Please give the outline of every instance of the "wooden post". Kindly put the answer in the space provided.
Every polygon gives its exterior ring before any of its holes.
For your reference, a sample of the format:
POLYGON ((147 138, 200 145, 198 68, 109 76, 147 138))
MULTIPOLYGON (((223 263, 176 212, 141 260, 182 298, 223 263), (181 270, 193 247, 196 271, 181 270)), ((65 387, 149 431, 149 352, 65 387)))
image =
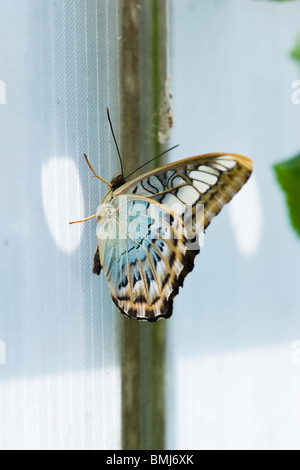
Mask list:
MULTIPOLYGON (((125 168, 127 174, 166 149, 158 142, 160 111, 165 95, 165 83, 168 78, 167 61, 167 42, 168 0, 150 0, 146 2, 138 0, 123 0, 121 15, 121 72, 120 77, 122 106, 121 145, 125 168)), ((164 319, 154 324, 122 318, 121 331, 122 402, 122 448, 126 450, 154 449, 165 449, 165 373, 166 323, 164 319)), ((152 169, 150 165, 145 170, 152 169)))

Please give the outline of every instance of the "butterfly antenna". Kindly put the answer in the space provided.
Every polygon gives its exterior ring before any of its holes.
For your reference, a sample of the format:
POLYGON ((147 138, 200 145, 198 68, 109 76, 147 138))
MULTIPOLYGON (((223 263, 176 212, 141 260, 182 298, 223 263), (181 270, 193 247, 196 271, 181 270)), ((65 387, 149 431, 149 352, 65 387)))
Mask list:
POLYGON ((121 156, 117 142, 115 136, 112 124, 110 117, 109 110, 108 106, 107 108, 107 113, 108 119, 110 126, 113 137, 117 150, 118 155, 119 157, 121 168, 122 177, 124 177, 124 173, 123 164, 121 156))
POLYGON ((95 214, 93 215, 81 220, 69 222, 70 226, 72 224, 75 224, 85 222, 92 219, 93 218, 97 216, 97 214, 95 214))
POLYGON ((176 145, 166 150, 160 154, 142 165, 136 169, 131 173, 128 175, 127 175, 125 179, 129 178, 130 177, 136 172, 145 166, 152 162, 156 160, 170 151, 180 146, 179 145, 179 144, 176 145))

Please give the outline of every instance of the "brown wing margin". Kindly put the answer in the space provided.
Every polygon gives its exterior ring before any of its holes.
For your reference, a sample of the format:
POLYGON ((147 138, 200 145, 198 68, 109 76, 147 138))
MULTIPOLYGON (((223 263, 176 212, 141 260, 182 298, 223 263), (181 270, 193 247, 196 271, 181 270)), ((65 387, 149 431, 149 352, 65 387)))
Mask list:
MULTIPOLYGON (((194 259, 200 251, 200 246, 198 250, 188 250, 183 257, 184 268, 178 277, 173 279, 173 288, 168 299, 165 299, 165 302, 163 304, 163 311, 161 315, 155 316, 148 316, 144 318, 137 317, 137 311, 131 310, 130 314, 126 313, 120 306, 117 299, 112 296, 112 299, 122 314, 124 314, 128 319, 136 318, 140 321, 156 322, 158 320, 162 318, 170 318, 173 312, 173 303, 175 296, 179 293, 179 288, 183 286, 185 278, 194 268, 194 259)), ((149 314, 151 311, 149 308, 149 314)))
POLYGON ((187 275, 193 270, 194 266, 194 260, 197 255, 200 251, 200 246, 198 250, 188 250, 183 257, 183 261, 184 267, 179 276, 179 277, 174 279, 173 284, 173 289, 166 303, 168 304, 167 310, 163 314, 153 318, 146 318, 150 322, 154 322, 161 318, 165 318, 166 319, 170 318, 173 312, 173 305, 174 299, 178 293, 180 287, 183 287, 184 281, 187 275))

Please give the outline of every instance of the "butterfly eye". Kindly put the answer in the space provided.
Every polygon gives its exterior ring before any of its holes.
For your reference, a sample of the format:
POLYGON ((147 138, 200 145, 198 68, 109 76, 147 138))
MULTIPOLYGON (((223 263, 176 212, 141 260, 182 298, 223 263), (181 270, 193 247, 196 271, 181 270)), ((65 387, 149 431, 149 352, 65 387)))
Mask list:
POLYGON ((97 211, 97 221, 100 222, 103 220, 110 220, 113 216, 114 212, 115 212, 113 207, 109 204, 100 204, 97 211))
POLYGON ((103 216, 104 218, 108 219, 112 219, 113 216, 115 211, 114 210, 111 206, 107 206, 104 211, 103 216))

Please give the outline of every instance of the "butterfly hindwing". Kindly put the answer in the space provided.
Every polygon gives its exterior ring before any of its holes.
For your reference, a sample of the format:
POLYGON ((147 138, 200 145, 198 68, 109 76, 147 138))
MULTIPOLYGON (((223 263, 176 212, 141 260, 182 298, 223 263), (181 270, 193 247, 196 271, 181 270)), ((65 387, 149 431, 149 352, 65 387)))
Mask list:
POLYGON ((162 317, 168 317, 172 314, 173 300, 188 273, 193 269, 195 256, 200 252, 199 236, 221 209, 241 188, 250 176, 252 169, 252 161, 239 155, 212 154, 191 158, 153 170, 137 177, 121 186, 104 199, 111 206, 108 212, 104 212, 105 205, 101 205, 98 220, 98 265, 95 254, 95 265, 102 266, 108 281, 112 297, 121 312, 130 317, 154 321, 162 317), (199 220, 199 207, 204 209, 199 220))
POLYGON ((184 268, 184 259, 186 248, 182 234, 184 228, 182 219, 175 215, 155 201, 149 201, 142 197, 130 195, 123 197, 116 197, 110 203, 112 211, 114 210, 114 217, 108 224, 116 226, 116 237, 105 237, 107 221, 98 224, 100 261, 107 278, 113 300, 121 311, 128 316, 151 321, 163 316, 167 317, 171 315, 170 297, 174 289, 174 285, 184 268))

